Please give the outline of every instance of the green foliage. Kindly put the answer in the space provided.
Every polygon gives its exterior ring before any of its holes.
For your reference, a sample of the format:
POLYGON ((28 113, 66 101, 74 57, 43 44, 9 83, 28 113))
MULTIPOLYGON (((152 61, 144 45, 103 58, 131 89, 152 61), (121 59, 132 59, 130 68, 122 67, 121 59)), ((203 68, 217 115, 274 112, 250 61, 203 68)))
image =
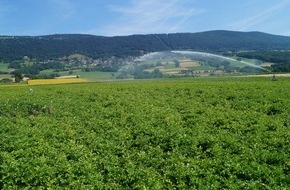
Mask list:
POLYGON ((15 60, 15 62, 10 64, 9 67, 11 68, 15 68, 16 70, 12 73, 21 73, 27 76, 33 76, 37 78, 36 76, 39 76, 40 71, 46 70, 48 69, 63 70, 65 67, 65 65, 61 63, 57 62, 49 62, 44 64, 44 63, 37 62, 33 63, 30 65, 26 65, 21 62, 16 62, 15 60), (18 64, 15 64, 16 63, 18 64))
POLYGON ((177 69, 180 65, 180 62, 178 60, 174 60, 175 66, 177 69))
POLYGON ((5 84, 8 83, 12 83, 14 81, 12 79, 8 78, 4 78, 0 80, 0 82, 5 84))
POLYGON ((236 52, 240 50, 278 50, 289 49, 290 45, 290 37, 278 36, 257 32, 244 32, 222 31, 208 31, 210 32, 190 33, 162 34, 139 35, 106 37, 87 35, 78 35, 74 34, 68 35, 55 35, 31 37, 24 36, 16 37, 18 36, 4 38, 0 40, 0 59, 7 62, 17 60, 22 60, 24 56, 28 56, 30 58, 35 58, 41 61, 46 60, 50 60, 77 53, 93 58, 108 58, 113 56, 118 57, 139 56, 144 53, 159 51, 189 49, 208 52, 219 52, 232 51, 236 52))
POLYGON ((23 77, 22 73, 18 72, 15 72, 14 76, 15 78, 15 82, 18 83, 22 81, 23 77))
POLYGON ((290 142, 290 103, 289 99, 290 89, 290 78, 280 78, 276 83, 266 78, 213 78, 207 79, 195 78, 191 79, 98 83, 62 85, 33 86, 33 93, 25 86, 0 86, 0 189, 7 189, 289 189, 290 185, 290 142))

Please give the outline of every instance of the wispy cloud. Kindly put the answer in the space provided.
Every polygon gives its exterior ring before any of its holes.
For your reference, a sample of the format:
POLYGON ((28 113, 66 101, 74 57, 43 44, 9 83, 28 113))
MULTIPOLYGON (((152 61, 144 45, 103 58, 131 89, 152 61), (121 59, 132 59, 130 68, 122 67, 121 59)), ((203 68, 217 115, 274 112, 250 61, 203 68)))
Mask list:
POLYGON ((265 21, 269 18, 273 16, 273 14, 275 14, 284 8, 285 8, 286 5, 290 4, 290 0, 286 0, 279 2, 275 1, 273 6, 269 7, 270 8, 265 9, 258 13, 250 16, 237 22, 233 23, 229 25, 229 28, 235 30, 247 30, 251 28, 253 28, 257 25, 265 21))
POLYGON ((107 32, 107 35, 124 35, 142 33, 164 33, 177 32, 184 29, 186 23, 195 15, 200 14, 205 11, 202 9, 198 9, 193 7, 187 6, 187 0, 148 0, 144 1, 138 0, 131 0, 130 5, 126 6, 117 6, 111 5, 110 8, 111 11, 120 15, 120 19, 115 23, 106 27, 104 30, 107 32))

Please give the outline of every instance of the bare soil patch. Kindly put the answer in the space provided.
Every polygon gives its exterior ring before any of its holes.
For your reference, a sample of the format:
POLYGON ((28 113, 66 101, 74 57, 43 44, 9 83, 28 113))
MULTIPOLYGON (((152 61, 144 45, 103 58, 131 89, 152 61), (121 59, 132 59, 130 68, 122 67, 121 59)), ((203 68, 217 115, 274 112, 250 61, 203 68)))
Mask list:
POLYGON ((201 65, 197 62, 190 60, 181 60, 180 63, 181 61, 180 66, 181 68, 196 67, 201 65))

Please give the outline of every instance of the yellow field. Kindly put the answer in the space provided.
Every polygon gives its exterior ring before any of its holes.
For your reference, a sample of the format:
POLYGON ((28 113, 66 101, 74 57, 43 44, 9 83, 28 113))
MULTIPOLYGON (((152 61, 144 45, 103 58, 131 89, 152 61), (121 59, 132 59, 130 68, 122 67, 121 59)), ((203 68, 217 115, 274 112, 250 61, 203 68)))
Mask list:
POLYGON ((197 62, 190 60, 181 60, 180 62, 180 66, 181 68, 196 67, 201 65, 197 62))
POLYGON ((28 80, 28 85, 36 85, 53 84, 57 84, 74 83, 79 83, 88 82, 88 80, 80 78, 66 78, 64 79, 61 78, 57 79, 42 79, 28 80))

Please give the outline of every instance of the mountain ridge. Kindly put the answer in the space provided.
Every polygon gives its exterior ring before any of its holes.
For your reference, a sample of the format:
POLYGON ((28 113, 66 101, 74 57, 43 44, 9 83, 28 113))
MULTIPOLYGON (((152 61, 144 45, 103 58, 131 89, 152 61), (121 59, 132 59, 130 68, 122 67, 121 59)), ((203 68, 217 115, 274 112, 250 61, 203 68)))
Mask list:
POLYGON ((86 34, 57 34, 37 36, 0 36, 0 60, 7 61, 21 59, 25 56, 42 60, 52 59, 78 53, 94 58, 106 58, 114 56, 116 57, 139 56, 145 53, 157 51, 180 50, 192 50, 218 53, 230 51, 235 52, 242 50, 290 50, 290 37, 286 36, 270 34, 257 31, 245 32, 222 30, 214 30, 205 32, 189 33, 150 34, 137 34, 125 36, 113 36, 109 37, 86 34))

